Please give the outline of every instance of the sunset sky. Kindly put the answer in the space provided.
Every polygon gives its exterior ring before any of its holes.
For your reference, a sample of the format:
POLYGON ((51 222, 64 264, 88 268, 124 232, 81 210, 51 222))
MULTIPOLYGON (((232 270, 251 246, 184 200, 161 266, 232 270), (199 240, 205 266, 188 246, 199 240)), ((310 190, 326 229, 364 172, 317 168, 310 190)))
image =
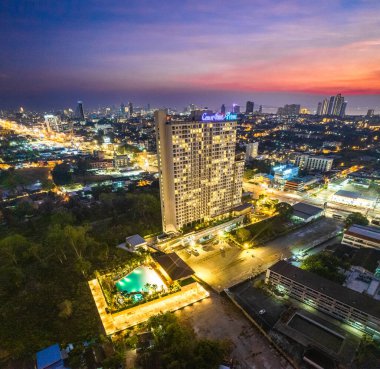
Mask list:
POLYGON ((216 108, 221 104, 244 103, 248 98, 266 106, 277 106, 287 103, 300 103, 314 109, 322 96, 341 92, 349 102, 348 113, 369 107, 380 109, 380 0, 190 0, 158 0, 154 1, 140 0, 117 1, 107 0, 16 1, 4 0, 0 6, 1 27, 0 38, 0 107, 25 105, 30 108, 46 109, 75 106, 76 100, 82 99, 88 107, 131 101, 138 105, 167 106, 182 108, 191 102, 216 108))

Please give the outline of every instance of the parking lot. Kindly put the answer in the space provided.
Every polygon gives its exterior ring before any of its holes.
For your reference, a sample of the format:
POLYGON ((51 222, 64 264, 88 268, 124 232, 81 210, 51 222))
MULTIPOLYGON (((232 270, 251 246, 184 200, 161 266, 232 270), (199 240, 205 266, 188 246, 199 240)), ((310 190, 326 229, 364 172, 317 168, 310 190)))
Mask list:
POLYGON ((270 266, 282 258, 288 257, 294 252, 305 250, 322 242, 332 235, 337 233, 341 230, 342 224, 332 219, 323 218, 307 225, 286 235, 269 242, 262 246, 257 248, 245 250, 240 248, 231 242, 226 240, 222 240, 215 246, 212 241, 208 246, 204 247, 198 245, 177 251, 179 255, 195 272, 197 276, 208 284, 216 291, 221 291, 245 280, 264 271, 270 266))
POLYGON ((227 299, 215 293, 211 293, 209 298, 180 310, 175 313, 181 321, 188 323, 192 326, 199 337, 217 339, 229 340, 232 344, 232 358, 234 361, 234 368, 239 369, 291 369, 292 367, 278 353, 268 342, 258 330, 254 328, 251 322, 227 299))
POLYGON ((230 289, 230 292, 233 294, 234 298, 247 313, 254 318, 257 323, 261 325, 262 328, 268 331, 274 326, 282 314, 288 308, 279 300, 275 299, 259 288, 254 288, 254 284, 253 281, 247 281, 230 289))

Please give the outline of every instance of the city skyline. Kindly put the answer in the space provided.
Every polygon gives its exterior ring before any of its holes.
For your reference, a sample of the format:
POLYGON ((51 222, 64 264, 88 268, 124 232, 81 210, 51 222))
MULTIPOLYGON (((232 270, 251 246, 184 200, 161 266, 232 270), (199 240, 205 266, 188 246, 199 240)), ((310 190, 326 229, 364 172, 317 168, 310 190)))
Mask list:
POLYGON ((233 3, 212 1, 205 4, 198 1, 179 4, 169 1, 154 4, 147 2, 131 2, 126 5, 117 1, 111 3, 88 1, 77 4, 68 2, 57 4, 48 3, 10 2, 2 5, 3 31, 0 37, 5 58, 0 73, 0 108, 24 105, 31 109, 59 108, 81 99, 90 107, 130 100, 140 104, 150 103, 154 106, 172 106, 179 109, 191 102, 217 108, 223 103, 235 102, 243 106, 247 100, 276 107, 289 103, 297 103, 315 110, 321 97, 341 93, 348 97, 348 114, 363 114, 369 108, 378 108, 380 104, 380 76, 378 68, 380 57, 380 41, 376 32, 380 24, 377 15, 380 9, 380 4, 374 1, 319 1, 313 4, 294 0, 282 1, 268 1, 257 0, 233 3))

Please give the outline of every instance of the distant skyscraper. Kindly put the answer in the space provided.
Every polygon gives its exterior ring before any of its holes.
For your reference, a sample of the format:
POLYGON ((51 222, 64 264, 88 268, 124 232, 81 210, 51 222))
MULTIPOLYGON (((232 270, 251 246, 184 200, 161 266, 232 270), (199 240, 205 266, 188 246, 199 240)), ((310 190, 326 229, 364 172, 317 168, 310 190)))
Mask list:
POLYGON ((327 98, 325 98, 322 103, 322 106, 321 115, 326 115, 328 111, 328 108, 329 102, 327 98))
POLYGON ((236 104, 233 104, 233 113, 238 114, 240 114, 240 106, 236 104))
POLYGON ((340 94, 335 95, 337 96, 331 96, 328 100, 327 98, 322 101, 324 102, 319 103, 318 106, 317 114, 323 116, 327 115, 334 116, 344 117, 347 104, 347 103, 344 99, 344 97, 340 94))
POLYGON ((337 116, 341 116, 343 104, 344 104, 344 98, 341 94, 337 94, 335 98, 334 103, 333 114, 331 115, 337 116))
POLYGON ((322 104, 324 103, 320 102, 319 102, 317 107, 317 111, 316 114, 318 115, 322 115, 322 104))
POLYGON ((345 115, 345 113, 347 105, 347 101, 343 101, 340 111, 339 115, 342 119, 345 115))
POLYGON ((261 114, 263 109, 262 105, 260 105, 259 108, 259 113, 261 114))
POLYGON ((254 102, 250 101, 247 101, 246 104, 246 112, 244 113, 248 114, 253 113, 254 109, 254 102))
POLYGON ((369 109, 366 116, 369 117, 373 117, 374 115, 374 109, 369 109))
POLYGON ((132 102, 130 102, 128 103, 129 111, 129 112, 130 117, 133 113, 133 106, 132 102))
POLYGON ((298 104, 287 104, 283 107, 278 108, 277 114, 280 115, 299 115, 301 106, 298 104))
POLYGON ((160 183, 160 191, 163 227, 164 232, 177 231, 184 227, 198 221, 206 221, 210 219, 228 214, 233 208, 241 203, 242 187, 242 179, 244 168, 244 161, 236 158, 235 154, 237 122, 225 120, 206 120, 202 121, 190 120, 173 120, 163 111, 156 111, 155 116, 157 148, 160 183))
POLYGON ((226 109, 225 104, 222 104, 221 109, 221 114, 225 114, 226 113, 226 109))
POLYGON ((75 117, 76 118, 82 121, 86 120, 85 119, 83 106, 83 102, 82 101, 78 101, 76 110, 75 117))
POLYGON ((124 103, 123 102, 120 106, 120 114, 121 116, 125 116, 126 112, 126 108, 124 103))

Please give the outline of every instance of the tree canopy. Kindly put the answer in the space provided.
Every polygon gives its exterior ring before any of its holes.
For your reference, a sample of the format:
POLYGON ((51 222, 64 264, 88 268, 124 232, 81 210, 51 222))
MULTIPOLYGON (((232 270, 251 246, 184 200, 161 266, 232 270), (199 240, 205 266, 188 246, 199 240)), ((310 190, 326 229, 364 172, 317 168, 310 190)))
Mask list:
POLYGON ((147 325, 153 334, 154 340, 154 346, 140 356, 140 363, 144 368, 151 367, 159 369, 169 368, 172 369, 216 369, 228 354, 230 350, 229 342, 225 341, 205 339, 201 339, 197 337, 193 329, 189 326, 180 322, 174 314, 170 313, 165 313, 149 318, 147 325))
POLYGON ((345 225, 347 228, 354 224, 360 225, 364 225, 364 226, 369 224, 369 220, 362 214, 359 212, 355 212, 348 215, 345 221, 345 225))
POLYGON ((307 270, 316 274, 320 275, 320 276, 340 284, 345 280, 345 276, 340 272, 339 268, 343 269, 347 269, 348 266, 346 264, 336 257, 327 252, 321 252, 321 253, 309 256, 302 261, 301 269, 307 270))
POLYGON ((275 210, 278 214, 281 217, 287 219, 292 215, 294 210, 292 206, 289 204, 285 202, 280 202, 276 204, 275 205, 275 210))
POLYGON ((4 215, 4 224, 0 224, 0 340, 2 353, 10 358, 18 358, 31 355, 40 349, 54 343, 80 342, 96 337, 101 331, 101 326, 87 281, 94 276, 94 271, 118 267, 132 260, 134 255, 114 247, 127 236, 137 233, 144 235, 161 230, 160 205, 157 190, 137 190, 133 193, 99 193, 99 199, 91 202, 74 199, 66 201, 54 194, 48 195, 38 211, 34 210, 31 217, 24 218, 24 206, 1 209, 4 215))

